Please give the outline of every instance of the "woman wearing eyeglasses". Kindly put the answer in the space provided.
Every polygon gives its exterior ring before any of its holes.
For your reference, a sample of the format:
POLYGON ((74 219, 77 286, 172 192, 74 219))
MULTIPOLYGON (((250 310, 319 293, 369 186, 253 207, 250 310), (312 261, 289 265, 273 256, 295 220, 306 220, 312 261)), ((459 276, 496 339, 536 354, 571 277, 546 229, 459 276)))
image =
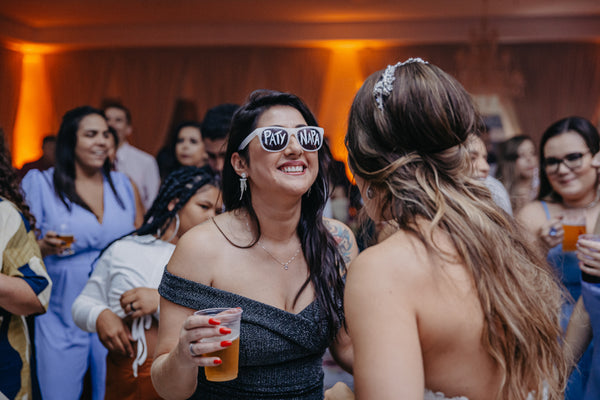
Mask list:
POLYGON ((328 193, 327 167, 331 161, 322 147, 324 133, 305 104, 292 94, 261 90, 251 94, 248 101, 234 115, 230 131, 223 177, 223 198, 227 212, 183 235, 167 267, 160 286, 160 322, 156 357, 152 369, 152 379, 158 393, 168 399, 200 398, 205 399, 323 399, 322 356, 327 346, 341 365, 350 371, 352 362, 351 348, 343 326, 343 277, 346 265, 358 252, 351 230, 340 222, 321 218, 328 193), (224 335, 227 331, 205 317, 193 315, 194 311, 214 307, 239 307, 243 309, 240 338, 239 373, 236 380, 218 383, 207 381, 204 370, 225 363, 220 358, 202 355, 231 346, 231 342, 203 343, 201 337, 224 335))
MULTIPOLYGON (((537 201, 527 204, 516 216, 537 240, 541 248, 548 256, 548 260, 555 269, 568 292, 570 298, 566 299, 563 308, 563 326, 565 329, 574 305, 581 293, 581 275, 575 251, 564 251, 563 246, 564 230, 561 222, 565 215, 575 209, 585 215, 586 230, 591 233, 600 211, 597 170, 592 164, 592 157, 600 150, 600 139, 597 129, 587 120, 580 117, 568 117, 553 123, 543 134, 540 145, 540 188, 537 201)), ((589 371, 590 357, 589 351, 581 360, 577 368, 571 377, 568 384, 565 399, 582 399, 589 371)))

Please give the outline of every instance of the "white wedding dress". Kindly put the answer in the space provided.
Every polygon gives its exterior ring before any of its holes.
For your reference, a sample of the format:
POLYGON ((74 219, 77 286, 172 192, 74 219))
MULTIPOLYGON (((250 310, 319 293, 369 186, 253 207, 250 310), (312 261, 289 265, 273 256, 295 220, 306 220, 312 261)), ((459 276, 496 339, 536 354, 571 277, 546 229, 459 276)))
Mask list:
MULTIPOLYGON (((466 397, 462 396, 449 398, 444 395, 443 393, 439 392, 433 392, 429 390, 425 390, 424 400, 470 400, 466 397)), ((545 389, 544 392, 543 399, 546 400, 548 397, 547 392, 545 389)), ((533 400, 533 395, 530 393, 527 399, 528 400, 533 400)))

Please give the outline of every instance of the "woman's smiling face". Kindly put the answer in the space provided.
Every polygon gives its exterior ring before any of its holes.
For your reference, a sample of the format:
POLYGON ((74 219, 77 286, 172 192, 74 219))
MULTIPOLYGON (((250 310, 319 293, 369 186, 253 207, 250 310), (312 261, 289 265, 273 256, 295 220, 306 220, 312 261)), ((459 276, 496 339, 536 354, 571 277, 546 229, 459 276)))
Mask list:
MULTIPOLYGON (((307 192, 315 180, 318 174, 318 152, 305 152, 299 144, 295 135, 290 135, 288 144, 286 148, 277 152, 267 152, 262 148, 259 137, 255 137, 248 145, 248 176, 254 195, 256 190, 263 190, 267 191, 280 190, 299 196, 307 192)), ((301 113, 293 107, 277 105, 269 108, 258 118, 256 127, 277 126, 287 128, 292 128, 306 126, 307 124, 301 113)))

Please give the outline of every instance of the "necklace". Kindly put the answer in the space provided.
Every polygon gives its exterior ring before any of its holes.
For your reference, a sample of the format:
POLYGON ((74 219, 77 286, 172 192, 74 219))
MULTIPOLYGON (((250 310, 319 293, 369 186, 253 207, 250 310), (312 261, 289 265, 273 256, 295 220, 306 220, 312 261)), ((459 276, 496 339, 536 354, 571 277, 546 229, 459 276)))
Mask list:
POLYGON ((288 261, 284 263, 278 260, 272 253, 267 250, 260 241, 257 242, 262 249, 274 260, 278 263, 286 270, 288 270, 289 266, 290 263, 296 258, 299 253, 301 249, 302 248, 298 248, 294 254, 288 261))

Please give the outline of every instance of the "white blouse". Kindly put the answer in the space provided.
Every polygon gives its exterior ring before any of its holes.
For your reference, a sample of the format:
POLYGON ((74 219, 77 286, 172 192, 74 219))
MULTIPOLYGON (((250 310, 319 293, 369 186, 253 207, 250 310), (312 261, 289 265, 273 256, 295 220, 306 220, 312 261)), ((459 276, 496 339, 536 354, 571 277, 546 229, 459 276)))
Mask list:
MULTIPOLYGON (((105 251, 97 262, 94 270, 82 292, 75 301, 72 307, 73 320, 78 327, 88 332, 96 332, 96 322, 99 315, 104 309, 109 309, 122 318, 127 316, 120 303, 120 298, 123 293, 133 288, 142 287, 158 289, 164 270, 175 248, 173 244, 157 239, 151 235, 138 236, 130 235, 115 242, 105 251)), ((133 365, 134 376, 137 376, 137 367, 145 362, 147 354, 145 330, 150 328, 153 316, 158 320, 159 310, 153 315, 147 315, 135 319, 132 324, 132 336, 137 342, 137 355, 133 365)))

